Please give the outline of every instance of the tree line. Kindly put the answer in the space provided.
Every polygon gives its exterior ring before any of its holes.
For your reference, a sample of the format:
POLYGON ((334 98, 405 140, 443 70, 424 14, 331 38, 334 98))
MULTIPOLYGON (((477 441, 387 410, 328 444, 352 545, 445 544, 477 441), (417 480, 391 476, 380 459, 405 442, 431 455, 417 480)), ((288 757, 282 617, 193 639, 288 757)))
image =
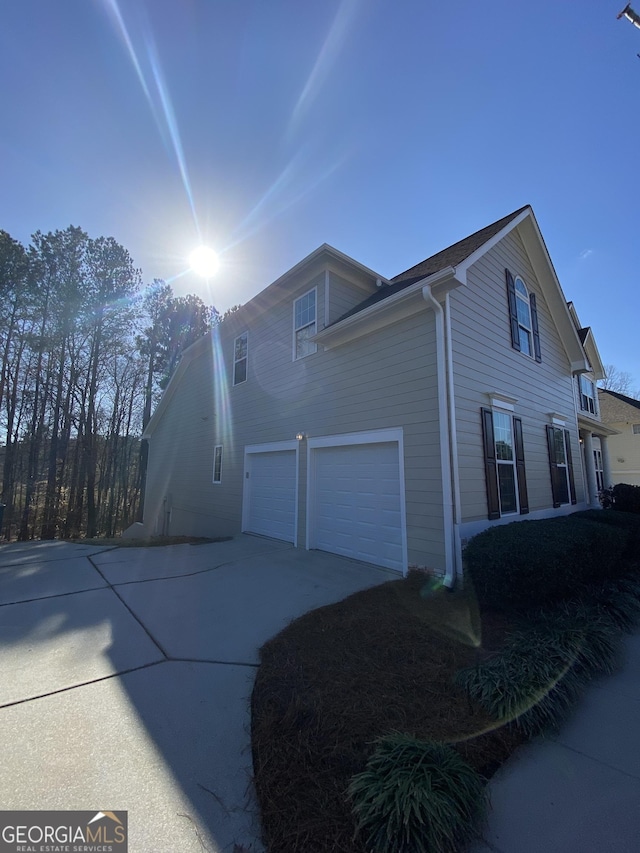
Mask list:
POLYGON ((6 539, 67 538, 117 535, 140 516, 146 468, 146 442, 139 441, 159 394, 166 385, 184 349, 220 320, 218 313, 195 295, 176 297, 170 285, 158 279, 146 287, 127 250, 111 238, 90 238, 81 228, 73 227, 48 233, 35 232, 27 248, 0 229, 0 465, 2 477, 1 503, 5 505, 1 535, 6 539))

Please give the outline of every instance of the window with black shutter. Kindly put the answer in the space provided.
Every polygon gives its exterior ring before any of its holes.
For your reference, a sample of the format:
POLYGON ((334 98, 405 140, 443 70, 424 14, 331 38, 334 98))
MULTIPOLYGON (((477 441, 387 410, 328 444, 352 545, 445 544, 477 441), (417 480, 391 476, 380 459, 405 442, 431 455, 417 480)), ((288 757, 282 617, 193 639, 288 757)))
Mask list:
POLYGON ((521 419, 513 417, 510 413, 483 408, 481 412, 482 418, 486 487, 487 493, 488 516, 490 520, 495 520, 503 515, 515 513, 525 514, 529 512, 526 481, 523 437, 521 419))
POLYGON ((565 504, 573 504, 577 502, 569 431, 556 426, 546 425, 551 481, 553 504, 555 508, 565 504))
POLYGON ((514 277, 509 270, 505 268, 511 331, 512 347, 537 361, 541 361, 541 349, 536 295, 528 290, 522 278, 518 276, 514 277))

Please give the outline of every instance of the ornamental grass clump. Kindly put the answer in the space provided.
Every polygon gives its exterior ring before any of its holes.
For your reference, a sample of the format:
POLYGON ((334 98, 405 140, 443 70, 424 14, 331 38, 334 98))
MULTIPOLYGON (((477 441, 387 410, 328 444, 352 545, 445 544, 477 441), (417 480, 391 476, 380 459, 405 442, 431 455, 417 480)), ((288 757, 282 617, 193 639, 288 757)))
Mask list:
POLYGON ((486 794, 481 777, 465 762, 455 750, 445 744, 419 740, 407 734, 393 733, 379 739, 375 750, 367 762, 365 770, 352 778, 348 790, 357 824, 357 830, 371 853, 454 853, 477 834, 478 827, 486 815, 486 794))
POLYGON ((561 603, 531 612, 509 639, 500 653, 476 667, 468 667, 457 673, 454 681, 498 721, 515 725, 529 738, 549 729, 556 730, 568 716, 584 687, 594 675, 614 672, 620 651, 619 629, 601 606, 582 600, 561 603))

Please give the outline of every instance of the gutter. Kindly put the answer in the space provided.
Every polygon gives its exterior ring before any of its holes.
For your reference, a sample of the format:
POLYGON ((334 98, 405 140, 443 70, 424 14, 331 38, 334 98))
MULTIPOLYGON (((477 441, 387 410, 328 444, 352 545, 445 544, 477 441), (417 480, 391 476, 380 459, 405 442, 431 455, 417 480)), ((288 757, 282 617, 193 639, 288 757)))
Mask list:
POLYGON ((388 312, 390 306, 393 306, 407 300, 420 293, 426 284, 430 287, 434 286, 446 280, 454 278, 456 270, 451 265, 431 275, 424 278, 390 296, 386 297, 364 309, 340 321, 335 323, 319 332, 310 339, 314 342, 322 343, 336 332, 339 332, 359 324, 380 311, 388 312))
MULTIPOLYGON (((432 292, 433 283, 426 284, 426 278, 420 282, 424 300, 432 307, 435 315, 439 420, 444 522, 445 570, 444 585, 450 589, 455 585, 456 575, 454 537, 455 530, 454 525, 456 510, 453 494, 451 417, 452 395, 447 394, 447 369, 449 363, 446 336, 444 310, 432 292)), ((452 384, 452 370, 448 381, 452 384)))

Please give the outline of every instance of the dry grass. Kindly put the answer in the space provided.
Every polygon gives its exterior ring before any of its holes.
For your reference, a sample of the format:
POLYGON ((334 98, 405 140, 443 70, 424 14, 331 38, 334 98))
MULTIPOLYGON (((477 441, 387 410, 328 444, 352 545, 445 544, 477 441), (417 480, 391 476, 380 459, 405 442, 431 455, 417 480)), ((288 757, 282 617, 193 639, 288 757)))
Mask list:
POLYGON ((375 739, 394 730, 422 738, 451 743, 474 768, 488 778, 523 740, 512 728, 499 727, 452 684, 455 672, 480 660, 502 644, 508 625, 496 616, 481 618, 471 596, 444 590, 417 572, 405 580, 395 581, 356 594, 342 602, 307 613, 264 646, 252 698, 252 735, 255 781, 262 814, 264 837, 270 853, 365 852, 354 837, 354 823, 345 794, 351 776, 363 770, 375 739))

